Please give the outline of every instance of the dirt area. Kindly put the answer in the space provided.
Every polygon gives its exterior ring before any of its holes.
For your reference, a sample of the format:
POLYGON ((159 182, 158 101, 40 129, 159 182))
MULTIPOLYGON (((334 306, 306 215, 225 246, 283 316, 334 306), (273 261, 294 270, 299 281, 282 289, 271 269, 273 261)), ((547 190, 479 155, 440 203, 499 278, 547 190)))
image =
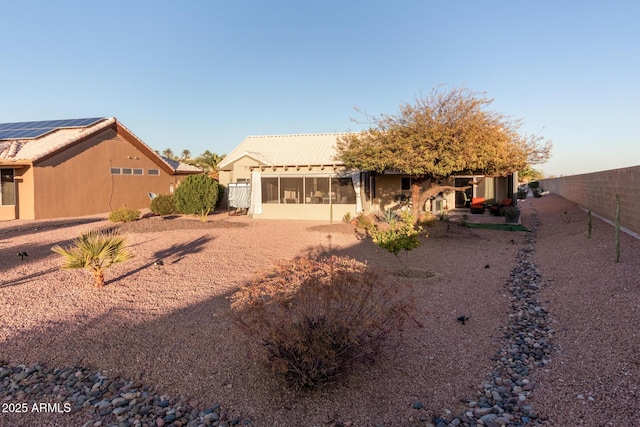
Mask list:
MULTIPOLYGON (((126 233, 135 258, 106 272, 107 287, 95 289, 87 271, 60 271, 60 257, 49 250, 54 244, 68 245, 82 230, 115 227, 99 217, 72 221, 1 222, 0 232, 0 360, 12 363, 41 363, 49 367, 84 366, 151 384, 164 394, 182 396, 210 404, 218 402, 230 416, 251 420, 254 426, 325 426, 337 421, 355 426, 423 426, 435 415, 463 412, 467 401, 475 399, 493 364, 491 357, 500 345, 501 329, 509 320, 510 304, 505 286, 526 233, 462 228, 455 224, 437 223, 419 249, 412 251, 405 262, 435 274, 430 278, 398 279, 395 285, 410 287, 418 303, 414 322, 408 323, 394 352, 386 352, 378 363, 356 370, 345 383, 312 395, 289 392, 251 361, 229 319, 229 295, 250 278, 281 260, 301 256, 343 255, 389 269, 398 269, 399 259, 383 251, 348 225, 303 221, 256 220, 216 213, 206 224, 191 218, 147 218, 118 227, 126 233), (462 314, 470 318, 464 325, 455 320, 462 314), (29 254, 23 259, 15 255, 22 250, 29 254), (423 408, 414 409, 414 402, 422 402, 423 408)), ((538 234, 535 260, 546 283, 544 304, 557 323, 557 350, 547 368, 534 373, 535 388, 530 401, 551 425, 627 425, 634 425, 638 419, 639 340, 634 322, 640 311, 639 264, 640 242, 623 234, 622 262, 612 263, 612 227, 594 218, 594 238, 586 239, 586 214, 555 195, 523 202, 523 223, 527 225, 530 206, 535 205, 542 225, 538 234)), ((51 421, 56 425, 77 425, 80 415, 58 414, 51 421)), ((5 421, 28 420, 38 424, 35 414, 5 421)))

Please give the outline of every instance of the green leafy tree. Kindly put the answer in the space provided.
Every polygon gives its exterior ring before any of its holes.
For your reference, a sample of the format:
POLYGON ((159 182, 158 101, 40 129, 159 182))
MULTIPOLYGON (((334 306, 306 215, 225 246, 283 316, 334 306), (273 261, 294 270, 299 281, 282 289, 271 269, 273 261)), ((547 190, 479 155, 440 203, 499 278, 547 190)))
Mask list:
POLYGON ((104 278, 104 273, 107 268, 114 264, 127 261, 133 257, 132 253, 126 248, 126 238, 116 233, 104 233, 97 231, 90 231, 82 234, 74 243, 74 245, 66 249, 58 245, 51 248, 52 251, 63 256, 64 260, 61 269, 87 269, 91 271, 94 277, 94 285, 97 287, 103 287, 105 283, 104 278))
POLYGON ((413 216, 419 218, 419 209, 428 198, 446 190, 463 191, 469 187, 454 187, 443 185, 443 181, 453 174, 481 174, 487 176, 505 175, 523 168, 527 165, 545 162, 550 157, 551 144, 538 135, 530 136, 518 133, 522 122, 486 109, 493 101, 464 88, 444 92, 438 88, 425 97, 417 97, 413 104, 404 103, 396 115, 367 116, 371 127, 363 132, 346 135, 337 140, 337 156, 349 168, 379 172, 398 171, 410 176, 412 181, 413 216))
POLYGON ((190 214, 199 215, 204 222, 205 218, 215 207, 219 192, 218 189, 218 184, 216 180, 206 175, 200 174, 196 175, 191 175, 184 179, 175 191, 174 198, 175 205, 179 212, 186 214, 190 214))
POLYGON ((529 164, 522 169, 518 171, 518 177, 521 182, 529 182, 536 181, 543 178, 543 174, 539 170, 532 168, 529 164))

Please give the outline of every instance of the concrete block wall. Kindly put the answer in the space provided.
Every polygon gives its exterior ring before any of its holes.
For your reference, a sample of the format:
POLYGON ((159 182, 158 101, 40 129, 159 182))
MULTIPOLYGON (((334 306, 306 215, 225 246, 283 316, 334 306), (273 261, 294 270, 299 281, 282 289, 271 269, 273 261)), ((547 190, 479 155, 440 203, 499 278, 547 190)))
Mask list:
POLYGON ((624 168, 549 179, 540 180, 540 185, 544 190, 561 196, 614 222, 616 209, 615 194, 619 194, 621 203, 621 225, 636 233, 640 233, 640 166, 624 168))

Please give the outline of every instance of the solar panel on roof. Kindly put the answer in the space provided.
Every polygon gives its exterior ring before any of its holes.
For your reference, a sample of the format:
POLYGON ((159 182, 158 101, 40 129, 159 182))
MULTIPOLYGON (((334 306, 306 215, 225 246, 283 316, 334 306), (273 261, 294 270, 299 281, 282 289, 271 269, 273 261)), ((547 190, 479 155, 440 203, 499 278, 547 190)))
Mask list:
POLYGON ((70 119, 60 120, 38 121, 27 122, 7 123, 0 124, 0 139, 30 139, 37 138, 57 129, 68 128, 77 128, 90 126, 104 119, 105 118, 86 118, 82 119, 70 119))

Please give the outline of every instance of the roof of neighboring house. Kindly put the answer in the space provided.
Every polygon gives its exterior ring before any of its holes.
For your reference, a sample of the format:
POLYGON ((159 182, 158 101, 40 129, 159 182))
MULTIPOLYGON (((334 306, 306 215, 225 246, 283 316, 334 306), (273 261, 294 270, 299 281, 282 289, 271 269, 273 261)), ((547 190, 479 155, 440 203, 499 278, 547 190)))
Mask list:
POLYGON ((244 157, 250 157, 262 165, 268 166, 283 165, 325 165, 342 164, 339 160, 335 160, 336 150, 335 146, 337 139, 347 133, 323 133, 321 134, 302 134, 259 136, 248 136, 233 150, 223 160, 218 166, 218 170, 229 170, 236 161, 244 157))
MULTIPOLYGON (((14 138, 0 139, 0 163, 28 162, 33 163, 50 155, 63 150, 86 138, 96 134, 110 127, 123 129, 134 138, 136 142, 148 150, 150 158, 166 165, 176 173, 191 173, 202 172, 199 168, 160 156, 115 118, 98 119, 88 126, 64 127, 58 127, 49 132, 34 138, 14 138)), ((40 122, 30 122, 32 126, 40 122)), ((10 124, 0 124, 5 126, 10 124)))
POLYGON ((201 169, 195 166, 184 163, 177 160, 171 159, 164 156, 159 156, 163 161, 170 165, 173 170, 178 173, 189 173, 196 172, 201 173, 202 171, 201 169))

